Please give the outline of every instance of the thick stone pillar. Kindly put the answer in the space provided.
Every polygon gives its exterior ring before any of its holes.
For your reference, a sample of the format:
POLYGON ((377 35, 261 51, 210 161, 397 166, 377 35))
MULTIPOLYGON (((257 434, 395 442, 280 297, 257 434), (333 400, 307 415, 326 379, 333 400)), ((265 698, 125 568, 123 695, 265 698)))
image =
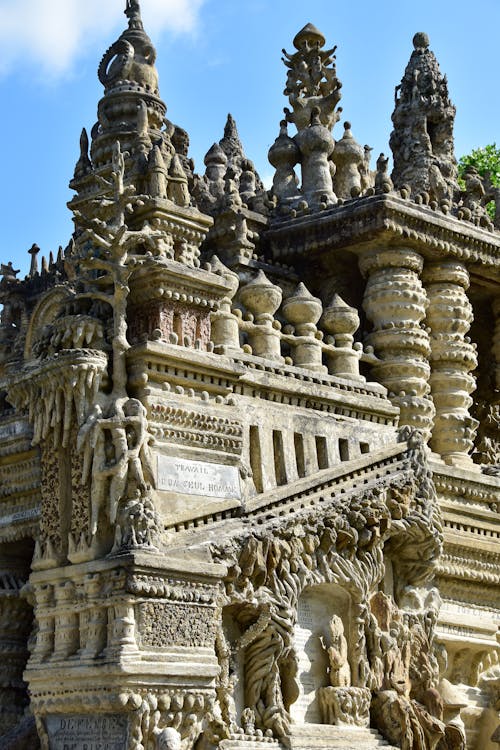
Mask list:
POLYGON ((476 388, 475 378, 471 373, 477 366, 476 348, 467 336, 473 319, 472 307, 466 293, 469 283, 469 275, 465 265, 456 261, 443 261, 426 265, 423 276, 429 301, 427 322, 431 330, 431 391, 436 411, 431 443, 431 447, 449 464, 471 466, 472 462, 470 456, 478 423, 469 413, 469 408, 472 404, 471 394, 476 388))
POLYGON ((500 390, 500 297, 497 297, 492 304, 492 308, 494 319, 494 331, 492 347, 493 358, 495 363, 495 387, 500 390))
POLYGON ((430 390, 429 383, 430 368, 428 360, 430 353, 429 334, 420 326, 425 317, 427 301, 420 279, 423 263, 422 257, 413 250, 405 248, 389 248, 385 250, 376 249, 360 257, 360 270, 368 278, 362 307, 373 325, 373 330, 366 339, 366 343, 372 345, 380 362, 373 366, 372 373, 389 391, 392 401, 401 409, 400 424, 412 426, 421 430, 426 440, 430 437, 434 408, 429 395, 430 390))

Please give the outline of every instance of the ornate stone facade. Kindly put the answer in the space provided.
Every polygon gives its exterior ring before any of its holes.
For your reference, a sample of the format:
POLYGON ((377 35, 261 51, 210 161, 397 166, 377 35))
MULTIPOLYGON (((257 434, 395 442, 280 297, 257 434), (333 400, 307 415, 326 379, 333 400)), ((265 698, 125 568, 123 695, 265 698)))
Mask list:
POLYGON ((222 139, 207 151, 204 175, 195 174, 186 131, 166 118, 155 66, 156 50, 143 28, 138 0, 127 0, 128 28, 104 55, 98 70, 104 92, 90 137, 84 129, 71 187, 75 231, 66 249, 38 264, 39 247, 31 247, 31 272, 22 280, 10 262, 1 266, 0 395, 0 743, 3 748, 142 750, 258 750, 263 747, 430 750, 493 750, 497 744, 499 689, 500 476, 498 422, 500 277, 500 236, 485 212, 487 189, 472 172, 460 192, 453 149, 454 107, 425 33, 415 34, 413 53, 395 97, 392 177, 383 153, 371 171, 369 146, 359 147, 349 122, 335 141, 341 93, 333 49, 311 23, 296 34, 293 54, 283 50, 289 106, 268 157, 275 170, 272 190, 265 190, 229 116, 222 139))

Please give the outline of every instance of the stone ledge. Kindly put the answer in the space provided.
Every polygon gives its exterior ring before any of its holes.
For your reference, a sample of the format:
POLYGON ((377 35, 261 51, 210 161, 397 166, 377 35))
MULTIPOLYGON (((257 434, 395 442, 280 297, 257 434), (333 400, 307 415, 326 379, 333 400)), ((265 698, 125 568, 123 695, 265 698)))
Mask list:
MULTIPOLYGON (((273 224, 267 234, 275 259, 290 260, 306 254, 310 257, 342 249, 358 252, 368 246, 373 250, 377 245, 398 245, 413 248, 432 258, 448 257, 483 263, 491 272, 500 265, 500 235, 477 227, 470 223, 403 199, 393 194, 383 194, 351 200, 337 207, 273 224)), ((481 274, 486 275, 486 267, 481 274)))

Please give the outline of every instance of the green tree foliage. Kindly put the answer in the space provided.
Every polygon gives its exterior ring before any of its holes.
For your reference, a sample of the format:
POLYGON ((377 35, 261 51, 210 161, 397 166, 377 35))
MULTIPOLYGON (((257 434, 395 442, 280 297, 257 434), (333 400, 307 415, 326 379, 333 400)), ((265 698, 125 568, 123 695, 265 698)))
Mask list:
POLYGON ((465 168, 470 165, 475 167, 481 176, 485 176, 489 171, 491 181, 495 186, 500 187, 500 148, 494 143, 484 147, 473 149, 470 154, 465 155, 461 157, 458 163, 459 178, 460 176, 462 179, 465 168))
MULTIPOLYGON (((500 148, 494 143, 484 147, 473 149, 470 154, 465 155, 460 158, 458 164, 459 183, 461 188, 465 189, 465 184, 463 181, 464 172, 467 166, 471 166, 475 167, 481 177, 488 177, 492 185, 500 188, 500 148)), ((495 209, 492 200, 487 206, 488 212, 493 219, 495 209)))

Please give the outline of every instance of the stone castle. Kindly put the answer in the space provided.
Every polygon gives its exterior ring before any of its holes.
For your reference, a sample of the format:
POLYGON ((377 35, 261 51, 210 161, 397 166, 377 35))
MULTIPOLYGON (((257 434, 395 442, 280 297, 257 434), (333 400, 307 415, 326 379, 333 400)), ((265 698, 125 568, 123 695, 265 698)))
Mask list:
POLYGON ((404 750, 493 750, 499 746, 500 482, 500 191, 470 167, 459 185, 453 141, 454 107, 426 34, 417 33, 401 84, 396 87, 391 140, 393 174, 383 153, 370 167, 370 147, 358 144, 348 122, 333 136, 341 95, 334 50, 315 26, 306 24, 283 54, 288 105, 268 158, 275 170, 272 189, 265 190, 229 116, 222 138, 206 154, 204 175, 195 174, 187 132, 167 119, 155 65, 156 51, 142 24, 138 0, 127 0, 128 27, 104 55, 97 72, 104 91, 90 136, 83 130, 71 189, 75 231, 64 252, 40 260, 36 244, 31 249, 31 270, 23 280, 11 263, 1 265, 0 395, 0 748, 58 750, 291 750, 400 748, 404 750))

